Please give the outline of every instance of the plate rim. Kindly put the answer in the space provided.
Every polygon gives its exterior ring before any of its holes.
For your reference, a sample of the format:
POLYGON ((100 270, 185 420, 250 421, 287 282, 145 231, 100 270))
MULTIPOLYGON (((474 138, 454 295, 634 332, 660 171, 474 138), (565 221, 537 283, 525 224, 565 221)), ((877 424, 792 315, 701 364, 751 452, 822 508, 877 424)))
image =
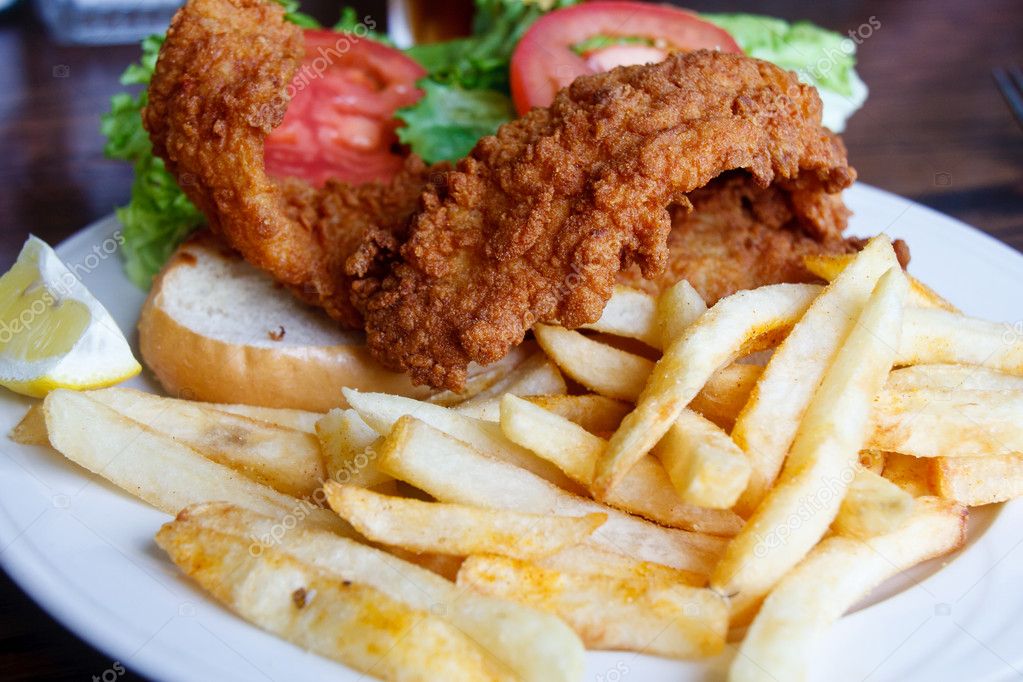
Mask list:
MULTIPOLYGON (((0 496, 0 566, 17 586, 40 608, 72 634, 114 661, 130 660, 125 666, 139 674, 157 679, 194 679, 195 675, 214 675, 223 680, 246 679, 238 671, 210 666, 197 671, 188 658, 164 643, 154 640, 137 651, 132 651, 131 624, 123 622, 100 601, 69 584, 65 576, 54 563, 48 561, 41 550, 30 542, 18 547, 13 546, 27 530, 21 530, 4 503, 4 495, 0 496), (97 610, 110 617, 97 618, 97 610)), ((979 250, 996 252, 1002 256, 1015 258, 1023 271, 1023 254, 1009 245, 971 225, 907 198, 858 181, 849 191, 862 192, 905 204, 907 210, 918 210, 948 227, 966 231, 985 248, 979 250)), ((120 226, 115 214, 111 213, 74 232, 55 247, 58 253, 75 249, 78 242, 97 232, 110 233, 120 226)), ((1023 522, 1023 502, 1002 503, 989 526, 977 540, 991 536, 1009 524, 1023 522)), ((911 588, 845 616, 840 620, 873 618, 883 606, 895 610, 910 599, 911 588)), ((924 585, 942 575, 946 576, 973 550, 972 546, 956 553, 941 570, 923 579, 919 584, 924 585)), ((321 657, 339 666, 339 673, 356 672, 335 661, 321 657)), ((286 640, 279 640, 283 644, 304 651, 286 640)), ((223 607, 218 602, 204 595, 208 602, 223 607)), ((28 398, 18 401, 24 406, 31 404, 28 398)), ((246 623, 248 627, 261 631, 257 626, 246 623)))

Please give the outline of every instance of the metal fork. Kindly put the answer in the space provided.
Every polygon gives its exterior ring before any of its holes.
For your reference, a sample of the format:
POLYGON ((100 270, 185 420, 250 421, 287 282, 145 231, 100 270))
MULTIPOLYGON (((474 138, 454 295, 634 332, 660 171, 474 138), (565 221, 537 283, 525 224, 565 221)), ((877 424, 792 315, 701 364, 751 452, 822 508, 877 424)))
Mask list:
POLYGON ((1023 70, 1018 66, 1013 66, 1008 69, 996 68, 992 70, 995 81, 999 89, 1020 126, 1023 127, 1023 70))

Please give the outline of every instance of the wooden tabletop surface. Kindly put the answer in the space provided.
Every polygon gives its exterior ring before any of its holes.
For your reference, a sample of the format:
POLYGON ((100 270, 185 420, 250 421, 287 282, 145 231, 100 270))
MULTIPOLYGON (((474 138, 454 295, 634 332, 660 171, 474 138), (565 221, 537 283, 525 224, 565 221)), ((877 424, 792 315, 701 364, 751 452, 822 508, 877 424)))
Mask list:
MULTIPOLYGON (((810 3, 747 0, 731 2, 687 2, 687 6, 704 11, 754 11, 790 19, 805 19, 845 33, 866 24, 877 26, 859 48, 859 72, 872 90, 865 108, 854 116, 844 136, 851 160, 862 181, 910 198, 974 225, 1023 251, 1023 125, 1014 121, 990 74, 993 67, 1023 65, 1023 1, 904 0, 900 2, 833 0, 810 3)), ((27 6, 22 5, 0 16, 0 267, 6 269, 29 231, 54 244, 126 201, 131 181, 130 168, 104 159, 97 121, 118 86, 117 76, 138 54, 135 46, 90 48, 55 46, 27 6)), ((45 614, 0 572, 0 679, 98 679, 116 663, 109 656, 89 648, 45 614)), ((332 20, 339 3, 318 0, 304 5, 324 21, 332 20)), ((382 3, 353 2, 383 22, 382 3)), ((128 660, 129 671, 116 679, 133 679, 128 660)))

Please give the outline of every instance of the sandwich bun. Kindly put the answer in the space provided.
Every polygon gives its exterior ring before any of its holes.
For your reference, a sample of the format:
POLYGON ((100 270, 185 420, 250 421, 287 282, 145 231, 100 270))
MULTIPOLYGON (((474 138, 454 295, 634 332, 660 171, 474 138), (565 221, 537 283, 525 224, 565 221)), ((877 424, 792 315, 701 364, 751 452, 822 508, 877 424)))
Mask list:
POLYGON ((413 386, 407 376, 387 370, 370 356, 361 332, 343 330, 321 311, 301 303, 286 289, 236 255, 207 231, 201 231, 182 244, 155 280, 141 313, 138 329, 141 355, 168 395, 207 402, 236 403, 322 412, 343 405, 342 386, 423 398, 431 394, 430 388, 413 386))

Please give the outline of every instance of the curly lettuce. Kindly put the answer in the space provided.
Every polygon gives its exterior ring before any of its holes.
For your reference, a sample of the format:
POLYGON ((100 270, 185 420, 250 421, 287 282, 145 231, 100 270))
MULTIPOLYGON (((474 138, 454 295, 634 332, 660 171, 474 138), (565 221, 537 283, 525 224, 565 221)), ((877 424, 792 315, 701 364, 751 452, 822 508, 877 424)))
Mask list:
MULTIPOLYGON (((824 104, 824 124, 837 132, 842 131, 848 118, 863 104, 867 95, 867 87, 855 72, 856 58, 856 43, 853 39, 804 21, 790 23, 773 17, 748 14, 703 14, 702 17, 730 33, 742 49, 751 56, 774 63, 783 68, 796 72, 803 81, 816 87, 824 104)), ((871 23, 866 25, 873 31, 878 28, 871 23)))
MULTIPOLYGON (((141 288, 149 288, 153 278, 183 239, 204 221, 203 216, 181 191, 173 177, 165 168, 162 160, 153 156, 149 138, 142 125, 141 112, 147 101, 147 93, 144 89, 136 95, 121 93, 112 96, 110 111, 101 118, 101 131, 108 139, 103 151, 109 158, 127 161, 134 166, 134 179, 128 204, 116 210, 116 214, 123 227, 124 244, 122 252, 125 271, 131 281, 141 288)), ((124 85, 149 85, 164 36, 153 35, 143 40, 141 61, 129 66, 119 80, 124 85)))

